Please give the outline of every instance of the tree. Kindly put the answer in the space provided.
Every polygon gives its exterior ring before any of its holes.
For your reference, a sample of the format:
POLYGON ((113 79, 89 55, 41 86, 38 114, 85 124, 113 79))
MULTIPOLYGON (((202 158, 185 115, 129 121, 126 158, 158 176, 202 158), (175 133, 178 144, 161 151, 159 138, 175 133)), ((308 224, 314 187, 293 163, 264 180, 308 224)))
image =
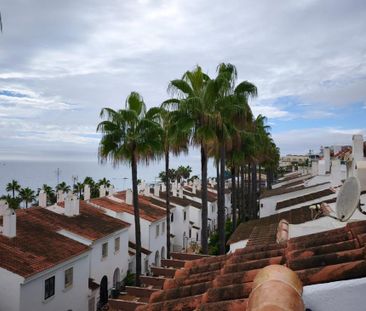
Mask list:
POLYGON ((66 191, 66 193, 70 191, 71 189, 72 188, 68 185, 63 181, 64 182, 62 182, 57 185, 56 186, 56 191, 61 191, 65 193, 66 191))
POLYGON ((136 92, 132 92, 126 99, 125 109, 115 110, 108 108, 101 109, 100 117, 106 119, 97 125, 97 132, 103 133, 99 147, 99 155, 101 162, 109 160, 116 166, 121 163, 126 163, 131 164, 133 200, 135 229, 136 247, 136 286, 140 286, 141 262, 141 237, 137 182, 137 166, 138 162, 143 162, 147 163, 152 159, 158 157, 161 150, 161 143, 162 129, 160 125, 156 120, 156 109, 147 110, 142 97, 136 92))
POLYGON ((177 176, 177 180, 179 184, 181 181, 181 179, 185 179, 185 180, 189 179, 190 175, 192 171, 192 168, 189 166, 179 166, 176 171, 177 176))
POLYGON ((25 207, 28 208, 28 203, 31 203, 36 199, 35 192, 31 189, 27 187, 25 188, 20 189, 19 193, 21 200, 25 202, 25 207))
POLYGON ((56 201, 56 196, 54 191, 51 186, 47 185, 48 184, 43 184, 41 188, 38 189, 38 194, 39 196, 39 192, 42 190, 44 191, 47 197, 47 204, 54 204, 56 201))
POLYGON ((208 156, 207 152, 208 144, 214 139, 215 134, 209 122, 212 109, 214 91, 214 83, 207 74, 203 73, 202 68, 198 66, 192 71, 188 71, 179 79, 171 81, 168 89, 175 98, 165 101, 164 106, 175 109, 172 119, 174 120, 177 129, 181 131, 189 131, 189 135, 191 142, 195 145, 200 147, 201 157, 201 178, 202 184, 201 197, 202 203, 201 216, 202 220, 201 237, 201 241, 202 253, 207 254, 208 248, 207 189, 207 166, 208 156))
POLYGON ((19 192, 21 188, 21 187, 17 181, 15 180, 13 180, 7 184, 6 187, 6 191, 8 192, 12 192, 12 197, 14 200, 15 196, 15 192, 19 192))
POLYGON ((74 184, 73 191, 78 194, 79 198, 82 198, 82 196, 84 188, 84 184, 79 182, 78 182, 74 184))
POLYGON ((5 200, 8 204, 9 208, 10 208, 14 210, 20 208, 20 205, 21 201, 22 201, 20 197, 16 197, 14 199, 12 196, 8 195, 2 195, 0 199, 3 200, 5 200))
POLYGON ((109 180, 104 177, 105 178, 103 178, 98 181, 98 185, 100 186, 103 185, 107 188, 111 186, 111 184, 110 180, 109 180))

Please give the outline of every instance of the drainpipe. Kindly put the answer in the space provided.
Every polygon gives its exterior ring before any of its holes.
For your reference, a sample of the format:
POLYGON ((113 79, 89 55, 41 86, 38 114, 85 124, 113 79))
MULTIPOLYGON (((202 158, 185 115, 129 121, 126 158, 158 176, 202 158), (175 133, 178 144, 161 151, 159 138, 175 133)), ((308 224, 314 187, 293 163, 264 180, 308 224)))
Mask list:
POLYGON ((280 265, 270 265, 260 270, 255 278, 253 284, 253 288, 249 297, 247 311, 304 311, 305 309, 302 297, 303 288, 302 283, 296 273, 287 267, 280 265))

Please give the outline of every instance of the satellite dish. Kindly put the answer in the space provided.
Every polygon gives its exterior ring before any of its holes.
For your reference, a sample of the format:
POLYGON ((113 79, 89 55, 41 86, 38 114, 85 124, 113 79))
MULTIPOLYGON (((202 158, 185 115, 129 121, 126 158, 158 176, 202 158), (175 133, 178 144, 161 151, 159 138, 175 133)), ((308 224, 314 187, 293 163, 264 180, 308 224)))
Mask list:
POLYGON ((356 209, 359 203, 360 195, 360 183, 357 177, 349 177, 345 182, 341 188, 338 194, 336 204, 336 211, 338 219, 342 221, 346 221, 352 216, 356 209))

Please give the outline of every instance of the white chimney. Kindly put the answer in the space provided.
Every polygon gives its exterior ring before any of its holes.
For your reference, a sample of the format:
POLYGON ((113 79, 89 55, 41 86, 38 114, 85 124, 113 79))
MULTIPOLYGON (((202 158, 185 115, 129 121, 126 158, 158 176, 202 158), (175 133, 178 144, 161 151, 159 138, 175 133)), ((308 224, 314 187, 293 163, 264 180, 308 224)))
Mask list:
POLYGON ((125 202, 126 204, 131 205, 132 205, 133 198, 132 197, 133 194, 131 189, 127 189, 126 191, 125 202))
POLYGON ((115 189, 113 185, 111 185, 108 189, 108 194, 109 196, 113 196, 115 192, 115 189))
POLYGON ((12 238, 16 236, 16 212, 12 209, 10 209, 7 202, 3 200, 1 201, 0 202, 0 210, 3 210, 3 223, 2 234, 8 238, 12 238))
POLYGON ((64 200, 64 192, 62 190, 58 190, 57 195, 57 203, 65 201, 64 200))
POLYGON ((75 195, 73 195, 72 204, 73 202, 73 216, 76 216, 80 214, 80 202, 79 198, 75 195))
POLYGON ((84 199, 85 201, 89 201, 91 196, 90 193, 90 187, 87 183, 84 187, 84 199))
POLYGON ((106 190, 104 185, 101 185, 99 188, 99 197, 105 197, 106 195, 106 190))
POLYGON ((355 161, 359 161, 363 159, 363 136, 361 135, 353 135, 352 140, 353 144, 352 149, 352 154, 353 158, 355 161))
POLYGON ((311 172, 312 176, 314 176, 318 175, 318 162, 317 160, 313 160, 312 163, 311 172))
POLYGON ((201 189, 201 184, 200 180, 197 184, 197 190, 200 191, 201 189))
POLYGON ((177 187, 175 183, 174 182, 171 186, 172 190, 172 196, 175 197, 177 196, 177 187))
POLYGON ((166 191, 166 186, 163 182, 161 185, 161 191, 164 192, 166 191))
POLYGON ((326 172, 330 172, 330 163, 331 165, 330 158, 330 149, 329 147, 325 147, 323 151, 324 155, 325 167, 326 172))
POLYGON ((195 194, 196 194, 196 186, 194 183, 192 186, 192 193, 195 194))
POLYGON ((179 190, 179 197, 182 198, 183 198, 183 187, 180 187, 179 190))
POLYGON ((150 185, 146 183, 145 185, 144 192, 145 197, 146 196, 150 196, 150 185))
POLYGON ((155 184, 154 187, 154 196, 159 197, 160 188, 159 184, 155 184))
POLYGON ((41 190, 39 193, 39 206, 44 208, 47 207, 47 195, 44 190, 41 190))
POLYGON ((66 196, 64 203, 64 214, 69 217, 73 216, 74 210, 73 194, 70 191, 66 196))

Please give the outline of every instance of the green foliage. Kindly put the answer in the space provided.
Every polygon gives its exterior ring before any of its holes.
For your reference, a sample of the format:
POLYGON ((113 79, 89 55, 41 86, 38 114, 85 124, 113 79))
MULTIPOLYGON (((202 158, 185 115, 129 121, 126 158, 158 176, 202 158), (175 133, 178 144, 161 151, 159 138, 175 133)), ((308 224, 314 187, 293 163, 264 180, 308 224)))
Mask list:
POLYGON ((19 208, 20 208, 20 204, 22 200, 20 197, 13 197, 9 195, 5 195, 0 198, 1 200, 5 200, 8 204, 9 208, 15 210, 19 208))
MULTIPOLYGON (((210 235, 209 240, 209 255, 219 255, 219 238, 218 231, 216 230, 210 235)), ((233 232, 233 228, 232 223, 230 219, 228 219, 225 223, 225 236, 226 238, 225 245, 226 243, 233 232)), ((229 246, 226 246, 226 252, 229 251, 229 246)))
POLYGON ((127 271, 127 274, 123 281, 124 286, 135 286, 135 274, 134 274, 129 271, 127 271))

